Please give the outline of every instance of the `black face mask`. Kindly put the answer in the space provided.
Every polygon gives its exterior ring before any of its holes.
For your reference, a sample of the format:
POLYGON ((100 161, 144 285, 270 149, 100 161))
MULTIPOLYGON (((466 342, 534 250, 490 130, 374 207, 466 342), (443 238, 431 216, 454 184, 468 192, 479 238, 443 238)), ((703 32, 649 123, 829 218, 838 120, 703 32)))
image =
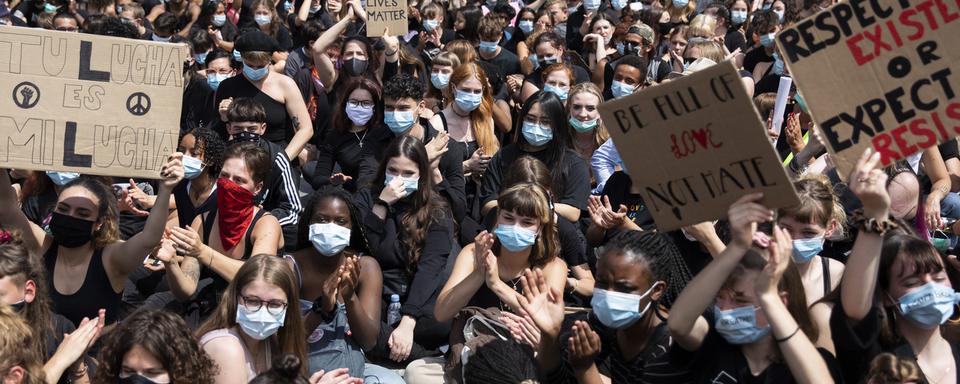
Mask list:
POLYGON ((353 58, 353 59, 344 60, 342 68, 349 76, 359 76, 363 75, 366 71, 368 67, 368 61, 363 59, 359 59, 353 58))
POLYGON ((88 243, 93 239, 93 233, 94 221, 79 219, 71 216, 53 212, 49 225, 51 231, 54 238, 59 245, 69 248, 76 248, 88 243))
POLYGON ((119 379, 117 383, 124 384, 155 384, 157 383, 143 376, 138 374, 135 374, 128 377, 119 379))
POLYGON ((227 143, 228 146, 233 145, 239 143, 251 142, 252 143, 259 144, 261 139, 261 135, 251 132, 247 132, 245 131, 231 136, 233 137, 227 143))

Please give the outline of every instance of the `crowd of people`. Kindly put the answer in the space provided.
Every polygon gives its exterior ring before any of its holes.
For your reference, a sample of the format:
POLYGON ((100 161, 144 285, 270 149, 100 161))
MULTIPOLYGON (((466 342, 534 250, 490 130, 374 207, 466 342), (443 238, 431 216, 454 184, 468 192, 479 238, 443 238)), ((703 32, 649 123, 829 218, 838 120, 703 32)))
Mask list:
POLYGON ((831 0, 406 0, 407 31, 369 31, 363 0, 0 0, 0 24, 187 45, 178 150, 167 157, 156 180, 12 169, 0 170, 0 374, 4 383, 729 383, 959 383, 960 359, 960 264, 955 255, 960 207, 960 156, 954 139, 881 169, 877 153, 865 152, 851 174, 839 175, 817 133, 802 96, 792 89, 781 129, 772 123, 779 79, 790 74, 773 41, 779 31, 833 4, 831 0), (758 193, 746 194, 730 206, 727 218, 660 232, 632 176, 645 172, 644 164, 624 164, 600 114, 599 105, 725 62, 733 62, 799 195, 800 205, 772 210, 758 193))

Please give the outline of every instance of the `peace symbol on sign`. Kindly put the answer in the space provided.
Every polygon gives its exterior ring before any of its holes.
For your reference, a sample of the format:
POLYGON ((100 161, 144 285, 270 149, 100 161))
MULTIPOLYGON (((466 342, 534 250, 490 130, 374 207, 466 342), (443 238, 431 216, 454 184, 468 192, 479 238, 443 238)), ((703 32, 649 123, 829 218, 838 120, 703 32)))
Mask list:
POLYGON ((137 92, 130 95, 127 100, 126 105, 127 110, 132 114, 136 116, 142 116, 149 112, 152 106, 150 97, 142 92, 137 92))

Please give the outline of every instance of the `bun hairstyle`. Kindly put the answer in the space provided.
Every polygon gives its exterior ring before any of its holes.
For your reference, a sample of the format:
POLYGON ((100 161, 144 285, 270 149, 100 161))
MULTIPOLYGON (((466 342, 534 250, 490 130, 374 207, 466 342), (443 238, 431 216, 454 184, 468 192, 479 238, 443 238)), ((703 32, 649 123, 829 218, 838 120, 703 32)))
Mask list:
POLYGON ((843 226, 846 221, 846 215, 844 210, 837 198, 831 182, 824 176, 806 175, 793 183, 799 197, 800 204, 795 206, 780 209, 778 213, 779 217, 789 216, 800 222, 820 225, 826 228, 834 220, 838 226, 838 232, 833 237, 842 237, 844 230, 843 226))
POLYGON ((275 359, 271 368, 267 371, 260 374, 249 383, 253 384, 308 384, 308 381, 300 374, 302 365, 301 359, 292 354, 284 354, 275 359))
POLYGON ((905 358, 901 358, 891 353, 881 353, 875 357, 871 363, 866 382, 873 384, 896 384, 912 382, 921 382, 924 377, 920 369, 915 360, 905 358))

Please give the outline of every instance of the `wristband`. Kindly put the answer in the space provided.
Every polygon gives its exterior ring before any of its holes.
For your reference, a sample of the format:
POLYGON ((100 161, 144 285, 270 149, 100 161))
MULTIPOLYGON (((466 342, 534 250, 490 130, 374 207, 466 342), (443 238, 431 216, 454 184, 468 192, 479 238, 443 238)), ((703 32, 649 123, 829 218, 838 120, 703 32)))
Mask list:
POLYGON ((800 327, 798 326, 796 330, 794 331, 789 335, 781 339, 776 339, 775 337, 775 341, 778 343, 784 342, 788 340, 798 333, 800 331, 800 327))

